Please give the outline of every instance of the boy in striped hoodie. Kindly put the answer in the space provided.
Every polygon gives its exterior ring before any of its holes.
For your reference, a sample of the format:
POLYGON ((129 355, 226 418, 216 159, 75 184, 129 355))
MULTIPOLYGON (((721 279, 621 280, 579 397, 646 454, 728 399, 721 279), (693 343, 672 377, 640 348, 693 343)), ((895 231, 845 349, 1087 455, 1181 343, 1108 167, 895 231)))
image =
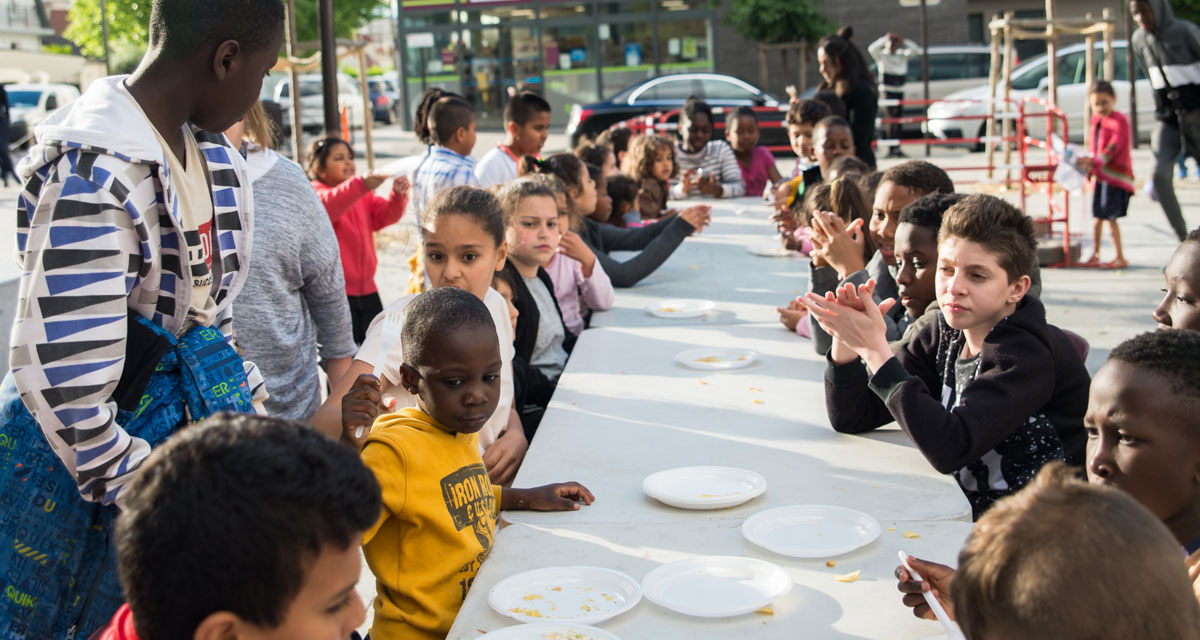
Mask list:
POLYGON ((1116 254, 1115 259, 1104 267, 1123 268, 1128 265, 1123 252, 1118 220, 1127 214, 1129 199, 1134 193, 1132 170, 1130 125, 1125 116, 1113 108, 1116 98, 1114 88, 1108 81, 1098 80, 1090 87, 1088 96, 1093 112, 1090 124, 1091 134, 1088 150, 1092 157, 1080 159, 1080 167, 1095 175, 1092 211, 1095 219, 1093 253, 1086 264, 1100 266, 1099 258, 1103 227, 1107 222, 1116 254))

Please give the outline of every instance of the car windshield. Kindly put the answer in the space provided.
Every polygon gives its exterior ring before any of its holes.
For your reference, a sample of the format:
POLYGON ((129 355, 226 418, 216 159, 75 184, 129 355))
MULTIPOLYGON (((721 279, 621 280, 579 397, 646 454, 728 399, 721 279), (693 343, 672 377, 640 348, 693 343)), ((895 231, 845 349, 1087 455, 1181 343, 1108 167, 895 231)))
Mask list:
MULTIPOLYGON (((1086 79, 1086 68, 1085 51, 1080 50, 1058 56, 1059 86, 1083 83, 1086 79)), ((1048 77, 1048 59, 1044 57, 1013 77, 1012 86, 1013 90, 1030 90, 1037 89, 1042 79, 1048 77)), ((1116 45, 1114 49, 1115 72, 1114 80, 1127 81, 1128 70, 1125 64, 1124 45, 1116 45)), ((1103 77, 1104 51, 1098 48, 1094 57, 1096 67, 1096 78, 1103 77)), ((1137 79, 1145 78, 1143 74, 1138 73, 1137 79)))
POLYGON ((7 91, 10 107, 32 108, 37 107, 42 91, 25 90, 15 91, 7 91))
MULTIPOLYGON (((322 95, 322 85, 320 81, 308 81, 302 80, 300 83, 300 97, 307 97, 322 95)), ((290 98, 290 84, 284 81, 280 88, 280 98, 290 98)))

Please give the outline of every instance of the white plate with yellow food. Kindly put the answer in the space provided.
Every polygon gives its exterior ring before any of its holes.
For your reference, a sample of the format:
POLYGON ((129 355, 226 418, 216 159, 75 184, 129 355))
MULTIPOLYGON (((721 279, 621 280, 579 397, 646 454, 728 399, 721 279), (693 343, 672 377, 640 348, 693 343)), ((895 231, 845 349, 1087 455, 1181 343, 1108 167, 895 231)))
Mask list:
POLYGON ((757 360, 759 353, 751 349, 703 347, 684 351, 677 354, 675 358, 677 362, 690 368, 701 370, 732 370, 749 366, 757 360))
POLYGON ((675 300, 664 300, 649 304, 644 308, 647 312, 657 317, 671 319, 685 319, 705 316, 715 308, 715 302, 708 300, 693 300, 677 299, 675 300))
POLYGON ((497 612, 525 623, 558 622, 570 622, 580 624, 596 624, 612 618, 633 608, 643 596, 640 586, 632 577, 617 571, 596 567, 577 566, 573 567, 552 567, 528 571, 507 578, 496 584, 488 594, 489 605, 497 612))
POLYGON ((727 556, 711 556, 691 558, 665 564, 653 570, 643 579, 642 587, 647 599, 658 605, 686 615, 701 617, 728 617, 746 614, 761 610, 787 595, 792 588, 792 578, 783 568, 765 561, 751 558, 727 556))
POLYGON ((643 482, 643 491, 649 496, 663 503, 677 508, 698 510, 727 508, 745 503, 763 494, 767 486, 766 480, 760 474, 744 469, 719 466, 691 466, 659 471, 646 477, 643 482))
POLYGON ((841 507, 828 505, 796 505, 762 511, 745 520, 742 527, 743 534, 749 541, 781 555, 805 558, 822 558, 842 555, 873 542, 881 534, 881 527, 875 519, 865 513, 841 507))
POLYGON ((598 628, 581 624, 561 623, 536 623, 516 625, 488 632, 486 636, 487 640, 621 640, 618 636, 598 628))

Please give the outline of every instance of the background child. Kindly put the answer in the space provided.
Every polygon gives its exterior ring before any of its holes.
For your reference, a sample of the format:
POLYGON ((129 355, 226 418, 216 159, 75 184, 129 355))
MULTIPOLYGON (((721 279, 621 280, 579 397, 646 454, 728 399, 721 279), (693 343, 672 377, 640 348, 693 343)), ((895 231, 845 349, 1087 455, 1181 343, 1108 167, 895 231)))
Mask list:
POLYGON ((386 199, 372 193, 387 180, 388 176, 381 174, 356 175, 353 151, 348 142, 332 136, 314 142, 310 147, 308 172, 311 182, 327 212, 337 236, 351 314, 354 340, 357 345, 362 343, 368 325, 383 308, 374 279, 378 261, 372 234, 398 221, 405 212, 410 184, 407 178, 397 176, 386 199))
POLYGON ((1200 638, 1200 606, 1192 595, 1186 571, 1179 561, 1179 548, 1165 527, 1131 497, 1119 491, 1089 485, 1076 479, 1074 470, 1058 464, 1041 472, 1028 489, 1004 500, 980 520, 960 552, 953 592, 954 610, 966 639, 1042 637, 1069 640, 1128 637, 1169 639, 1200 638), (1081 528, 1081 522, 1104 524, 1081 528))
POLYGON ((755 112, 748 107, 740 107, 729 111, 726 118, 726 136, 741 170, 746 196, 761 196, 768 181, 772 184, 778 184, 782 179, 776 167, 774 155, 765 147, 758 146, 759 132, 755 112))
POLYGON ((850 177, 859 180, 873 173, 871 169, 861 160, 854 156, 841 156, 830 163, 829 168, 828 175, 823 176, 825 180, 831 181, 843 177, 850 177))
POLYGON ((559 242, 556 251, 549 260, 542 265, 554 285, 554 293, 566 328, 577 337, 585 327, 584 315, 590 316, 591 310, 606 310, 611 308, 614 296, 612 284, 593 252, 577 233, 587 212, 594 211, 598 199, 597 192, 586 166, 572 154, 557 154, 537 164, 528 159, 525 169, 556 176, 568 189, 570 208, 559 208, 558 223, 559 242))
POLYGON ((913 341, 893 356, 882 315, 894 304, 894 299, 877 306, 871 298, 873 286, 844 285, 834 302, 811 293, 805 300, 810 312, 834 338, 826 382, 828 414, 835 431, 858 434, 893 420, 893 416, 938 472, 954 474, 978 517, 997 499, 1021 488, 1047 462, 1056 459, 1081 464, 1083 444, 1082 417, 1086 406, 1088 374, 1072 342, 1062 331, 1046 323, 1043 304, 1027 294, 1036 245, 1031 220, 1013 206, 995 197, 976 194, 967 197, 946 212, 939 235, 938 301, 943 313, 938 325, 927 325, 913 341))
POLYGON ((618 227, 624 227, 631 223, 640 221, 641 217, 636 207, 636 202, 639 189, 638 182, 624 174, 608 178, 606 191, 611 201, 612 211, 607 221, 611 225, 618 227))
POLYGON ((681 175, 680 181, 672 188, 672 196, 678 199, 687 197, 695 192, 712 197, 740 197, 746 193, 740 168, 728 143, 722 139, 713 140, 714 120, 711 107, 698 98, 692 97, 687 100, 679 116, 679 141, 676 145, 676 158, 681 175))
POLYGON ((669 180, 678 174, 679 167, 676 160, 675 146, 665 137, 654 135, 641 135, 634 139, 622 167, 623 174, 639 182, 639 192, 637 198, 637 209, 644 220, 658 219, 669 214, 666 208, 670 190, 669 180))
POLYGON ((119 571, 128 603, 119 610, 100 640, 147 640, 220 637, 347 638, 365 620, 365 609, 355 590, 362 566, 359 545, 363 533, 375 523, 380 514, 380 486, 354 452, 300 423, 246 414, 220 414, 180 432, 154 452, 129 488, 129 495, 117 524, 116 543, 119 571))
POLYGON ((1189 233, 1173 254, 1164 270, 1165 284, 1163 289, 1164 295, 1163 299, 1153 312, 1152 317, 1162 327, 1172 327, 1200 331, 1200 264, 1200 229, 1195 229, 1189 233))
POLYGON ((460 185, 479 186, 479 182, 475 175, 475 162, 470 156, 476 141, 476 117, 470 103, 461 97, 451 94, 439 98, 429 106, 426 127, 431 145, 414 173, 412 182, 414 190, 413 207, 419 219, 426 207, 438 193, 447 188, 460 185))
POLYGON ((1116 98, 1113 86, 1106 80, 1097 80, 1089 89, 1088 97, 1093 113, 1090 125, 1091 133, 1088 150, 1092 157, 1079 159, 1080 168, 1095 175, 1092 212, 1095 219, 1093 254, 1084 264, 1098 265, 1103 227, 1106 223, 1109 227, 1116 256, 1106 267, 1121 268, 1128 266, 1122 247, 1118 219, 1126 215, 1130 198, 1134 193, 1131 152, 1131 129, 1126 117, 1114 109, 1116 98))
POLYGON ((606 223, 611 219, 613 212, 613 204, 612 199, 608 192, 608 178, 597 164, 585 164, 589 176, 593 181, 596 194, 596 205, 587 217, 601 223, 606 223))
POLYGON ((609 147, 613 151, 616 163, 618 167, 624 167, 624 161, 633 138, 633 132, 629 128, 622 126, 619 126, 609 129, 601 133, 596 139, 597 144, 609 147))
POLYGON ((418 405, 379 418, 360 454, 364 462, 375 474, 382 489, 383 513, 362 538, 364 556, 378 582, 371 638, 445 638, 492 543, 496 519, 501 509, 572 510, 595 499, 585 487, 576 483, 553 484, 531 489, 500 488, 487 477, 475 435, 495 410, 501 391, 502 358, 492 315, 478 297, 459 289, 444 286, 418 295, 406 309, 401 377, 405 389, 418 398, 418 405))
POLYGON ((894 242, 896 263, 895 280, 897 288, 897 301, 906 310, 904 322, 897 325, 903 334, 893 344, 893 349, 898 350, 915 336, 924 325, 937 320, 940 310, 937 304, 936 275, 938 264, 937 240, 944 212, 962 200, 966 196, 958 194, 930 193, 905 206, 900 213, 894 236, 894 242))
POLYGON ((474 169, 479 186, 486 188, 507 183, 517 178, 519 159, 527 155, 538 157, 547 138, 550 124, 551 107, 545 99, 531 92, 523 91, 510 98, 504 109, 503 120, 506 134, 505 141, 485 154, 474 169))
POLYGON ((574 153, 583 163, 595 165, 600 168, 603 176, 612 177, 620 174, 615 154, 609 146, 600 144, 592 144, 584 143, 577 148, 574 153))
MULTIPOLYGON (((514 400, 510 364, 514 358, 507 302, 489 286, 494 272, 503 267, 506 256, 504 241, 504 217, 496 197, 480 188, 454 187, 443 192, 431 203, 421 224, 422 253, 432 287, 459 287, 477 296, 492 313, 505 363, 501 383, 503 391, 497 410, 478 434, 486 467, 493 481, 500 484, 511 482, 519 467, 528 445, 514 400)), ((367 336, 346 373, 340 380, 332 381, 330 396, 312 420, 313 426, 332 436, 360 447, 376 417, 384 410, 416 406, 416 398, 400 385, 403 344, 393 344, 385 353, 382 333, 385 313, 368 328, 367 336), (371 373, 381 358, 383 362, 380 378, 375 378, 371 373), (385 408, 385 396, 391 403, 385 408)), ((403 311, 416 296, 411 294, 400 297, 387 307, 403 311)))
POLYGON ((850 124, 843 118, 836 116, 830 116, 818 122, 814 128, 813 139, 814 155, 817 161, 822 176, 828 176, 833 162, 838 158, 846 156, 854 156, 856 147, 850 124))
MULTIPOLYGON (((816 124, 830 115, 829 108, 822 103, 814 100, 797 100, 790 105, 785 121, 790 144, 793 152, 796 156, 796 162, 790 179, 782 184, 775 185, 774 202, 776 213, 771 220, 778 225, 786 225, 790 213, 795 213, 802 207, 807 190, 822 180, 821 170, 814 153, 813 132, 816 124)), ((785 228, 781 226, 780 230, 786 240, 791 238, 795 228, 785 228)))

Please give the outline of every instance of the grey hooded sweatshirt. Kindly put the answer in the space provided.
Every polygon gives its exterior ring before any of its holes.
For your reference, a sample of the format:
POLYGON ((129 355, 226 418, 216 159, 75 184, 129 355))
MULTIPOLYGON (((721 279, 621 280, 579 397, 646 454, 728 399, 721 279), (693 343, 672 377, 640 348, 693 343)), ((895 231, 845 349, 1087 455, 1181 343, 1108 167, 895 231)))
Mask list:
POLYGON ((1188 21, 1176 18, 1168 0, 1147 0, 1155 19, 1155 31, 1151 34, 1140 28, 1132 36, 1134 51, 1146 69, 1155 92, 1156 118, 1175 125, 1174 105, 1168 98, 1167 83, 1179 93, 1180 107, 1188 110, 1200 108, 1200 28, 1188 21))

